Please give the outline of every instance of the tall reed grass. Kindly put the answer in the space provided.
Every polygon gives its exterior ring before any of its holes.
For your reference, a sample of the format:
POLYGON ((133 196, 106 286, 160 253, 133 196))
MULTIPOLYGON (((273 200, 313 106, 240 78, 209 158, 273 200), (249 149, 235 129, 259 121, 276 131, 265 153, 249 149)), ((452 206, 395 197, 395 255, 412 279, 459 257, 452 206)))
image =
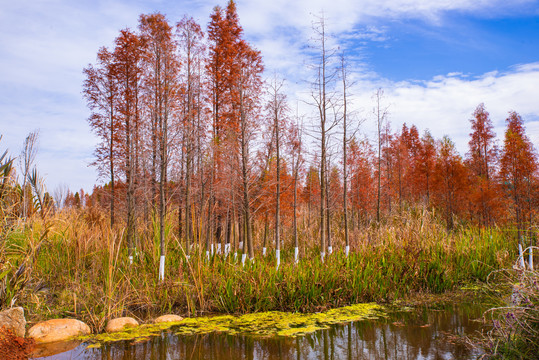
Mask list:
MULTIPOLYGON (((492 308, 486 312, 484 316, 492 326, 491 330, 487 333, 483 340, 483 345, 488 350, 487 357, 493 359, 537 359, 539 352, 539 272, 530 267, 528 263, 517 261, 513 268, 503 269, 492 273, 489 278, 492 287, 497 290, 499 306, 492 308), (524 268, 520 265, 524 264, 524 268)), ((534 252, 538 252, 539 248, 533 246, 534 252)), ((530 247, 524 253, 528 253, 530 247)))
MULTIPOLYGON (((485 281, 489 273, 506 265, 515 255, 515 246, 501 229, 459 229, 449 233, 433 213, 423 211, 392 218, 384 226, 363 228, 352 235, 350 257, 345 257, 342 233, 334 233, 334 253, 321 262, 316 238, 307 236, 312 229, 303 229, 300 241, 300 263, 294 265, 294 251, 290 239, 285 238, 280 268, 276 269, 274 252, 269 251, 266 257, 261 255, 262 237, 255 240, 256 257, 242 265, 240 255, 213 255, 208 261, 205 249, 195 246, 188 257, 173 230, 173 213, 168 222, 166 273, 164 282, 158 282, 159 251, 153 231, 139 234, 133 265, 129 263, 122 227, 110 229, 105 216, 91 209, 59 212, 45 222, 38 217, 28 226, 16 226, 6 237, 6 247, 25 249, 40 241, 38 234, 48 225, 48 235, 35 262, 32 280, 19 295, 18 304, 27 308, 31 320, 69 316, 85 320, 96 331, 102 330, 107 320, 115 316, 130 315, 144 320, 163 313, 172 312, 193 316, 204 313, 244 313, 273 310, 311 312, 368 301, 386 302, 418 292, 440 293, 472 281, 485 281)), ((16 261, 16 254, 12 254, 12 261, 16 261)))

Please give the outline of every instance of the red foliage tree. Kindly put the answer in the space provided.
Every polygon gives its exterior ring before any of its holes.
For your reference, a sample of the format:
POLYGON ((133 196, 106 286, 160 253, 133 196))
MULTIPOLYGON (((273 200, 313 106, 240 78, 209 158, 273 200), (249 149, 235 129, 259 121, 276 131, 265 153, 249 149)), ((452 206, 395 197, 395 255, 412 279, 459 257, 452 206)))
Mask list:
POLYGON ((505 133, 505 137, 500 162, 500 175, 505 189, 512 201, 513 208, 518 234, 519 241, 521 239, 523 230, 532 224, 532 203, 534 195, 534 184, 536 180, 537 172, 538 168, 537 155, 530 140, 526 135, 523 121, 520 115, 512 110, 506 120, 507 126, 505 133))
POLYGON ((115 215, 115 192, 116 172, 119 166, 116 160, 119 156, 120 150, 120 141, 121 127, 116 112, 119 93, 117 75, 117 67, 114 61, 113 55, 107 48, 103 47, 98 51, 97 58, 97 62, 95 66, 90 65, 82 71, 86 76, 83 86, 83 94, 91 111, 91 114, 88 120, 90 126, 100 140, 94 152, 96 159, 92 164, 97 167, 99 175, 110 179, 110 225, 113 226, 115 215))
POLYGON ((493 130, 493 126, 488 113, 484 108, 484 104, 480 104, 476 109, 471 120, 472 130, 470 134, 469 149, 467 156, 467 164, 470 170, 472 187, 470 195, 471 205, 471 213, 483 226, 487 226, 493 223, 495 216, 499 211, 498 188, 495 182, 495 169, 497 161, 497 150, 495 144, 495 134, 493 130))
POLYGON ((143 60, 146 102, 151 119, 152 179, 152 193, 154 200, 156 191, 155 184, 158 178, 159 192, 158 210, 160 229, 160 278, 163 279, 164 275, 165 243, 165 219, 167 208, 166 184, 168 180, 169 158, 170 153, 169 148, 171 132, 173 121, 178 119, 178 105, 181 92, 178 79, 178 69, 180 64, 176 52, 176 43, 173 37, 173 28, 168 22, 165 15, 158 13, 147 15, 141 15, 139 21, 139 28, 144 45, 143 60), (160 171, 157 177, 157 167, 160 171))
POLYGON ((141 76, 142 76, 141 61, 142 48, 140 38, 135 34, 128 30, 122 30, 115 42, 114 59, 117 66, 117 74, 119 94, 118 101, 118 117, 121 122, 123 131, 122 140, 122 169, 125 176, 127 187, 127 192, 126 196, 127 204, 127 240, 129 255, 131 257, 134 245, 135 223, 135 186, 134 184, 136 175, 135 170, 135 129, 137 129, 140 121, 140 111, 139 96, 141 76))
POLYGON ((418 181, 420 192, 425 204, 428 205, 430 201, 430 197, 432 190, 432 180, 434 173, 436 154, 436 144, 430 132, 426 131, 421 139, 421 146, 419 156, 419 161, 417 165, 418 181))
POLYGON ((355 138, 350 141, 349 145, 348 158, 350 178, 350 184, 349 197, 353 215, 357 220, 357 227, 363 221, 373 217, 376 210, 376 183, 373 169, 375 161, 375 157, 374 150, 371 145, 366 139, 358 142, 355 138))
POLYGON ((433 202, 444 212, 447 228, 450 229, 454 227, 454 216, 462 214, 465 210, 467 185, 467 168, 465 167, 461 157, 457 152, 454 143, 446 136, 439 142, 439 146, 435 167, 433 182, 434 187, 433 196, 433 202))

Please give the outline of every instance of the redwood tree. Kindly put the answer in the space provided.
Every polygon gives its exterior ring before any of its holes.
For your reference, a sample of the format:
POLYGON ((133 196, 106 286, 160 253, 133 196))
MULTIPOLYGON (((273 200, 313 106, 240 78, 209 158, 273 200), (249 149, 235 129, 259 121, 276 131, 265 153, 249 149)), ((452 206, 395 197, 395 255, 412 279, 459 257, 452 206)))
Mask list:
MULTIPOLYGON (((201 80, 197 70, 200 66, 204 55, 205 49, 203 42, 204 35, 200 27, 193 18, 185 16, 176 26, 176 32, 179 39, 178 48, 180 55, 184 60, 181 65, 181 74, 184 91, 183 97, 183 119, 181 123, 183 136, 185 145, 182 149, 185 154, 185 179, 184 202, 186 241, 186 251, 189 255, 190 247, 193 242, 192 195, 192 182, 194 175, 194 162, 197 136, 202 136, 198 130, 198 126, 202 110, 202 105, 200 100, 201 86, 201 80)), ((179 217, 181 220, 181 207, 179 210, 179 217)))
POLYGON ((123 131, 122 142, 122 154, 123 166, 127 187, 126 195, 127 205, 127 234, 128 254, 131 261, 133 253, 135 230, 135 191, 134 187, 135 173, 135 129, 140 119, 139 100, 140 81, 142 72, 141 67, 141 58, 142 50, 140 38, 135 34, 128 30, 122 30, 115 42, 114 60, 117 66, 117 74, 119 94, 118 109, 118 116, 121 122, 123 131))
POLYGON ((166 186, 168 177, 169 143, 170 128, 172 120, 176 119, 179 91, 179 87, 177 75, 179 64, 176 54, 172 28, 163 14, 157 13, 148 15, 140 15, 139 26, 142 38, 145 43, 145 50, 143 54, 145 77, 145 90, 151 118, 152 154, 152 180, 157 179, 157 164, 159 168, 159 192, 158 211, 159 217, 160 261, 159 276, 162 281, 164 277, 165 255, 165 219, 167 207, 166 200, 166 186))
POLYGON ((520 115, 512 111, 506 121, 507 125, 500 162, 500 175, 505 189, 512 201, 519 242, 522 240, 522 233, 527 227, 531 225, 532 215, 532 201, 533 193, 532 189, 535 175, 538 168, 537 155, 530 140, 526 135, 523 121, 520 115))
POLYGON ((467 170, 463 162, 461 157, 456 150, 454 143, 446 135, 439 143, 438 155, 436 160, 433 184, 435 189, 433 196, 435 204, 442 209, 446 222, 447 228, 450 229, 454 227, 454 217, 462 212, 464 207, 467 188, 467 170))
POLYGON ((467 156, 467 164, 471 171, 472 180, 472 184, 470 197, 471 201, 472 212, 483 226, 487 226, 493 223, 495 214, 498 206, 497 201, 497 188, 494 178, 497 159, 497 150, 495 144, 495 134, 493 130, 493 126, 488 113, 485 109, 484 104, 480 104, 476 109, 471 120, 472 130, 470 134, 469 149, 467 156))
POLYGON ((113 58, 113 54, 107 48, 103 47, 99 49, 97 56, 97 63, 94 65, 88 65, 83 71, 86 76, 83 86, 83 94, 91 111, 91 115, 88 119, 89 124, 100 140, 94 152, 96 159, 92 164, 97 167, 100 176, 108 176, 110 180, 110 222, 111 228, 114 224, 115 214, 115 172, 118 166, 116 160, 119 155, 119 138, 121 129, 117 119, 116 112, 118 97, 117 68, 113 58))

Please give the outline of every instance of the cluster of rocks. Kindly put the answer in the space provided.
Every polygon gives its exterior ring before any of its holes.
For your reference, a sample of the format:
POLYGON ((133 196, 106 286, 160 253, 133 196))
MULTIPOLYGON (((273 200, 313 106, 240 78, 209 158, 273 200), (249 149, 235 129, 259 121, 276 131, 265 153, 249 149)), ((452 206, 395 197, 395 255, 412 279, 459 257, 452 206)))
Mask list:
MULTIPOLYGON (((12 331, 16 336, 34 339, 36 343, 48 343, 68 340, 74 337, 92 334, 89 326, 83 322, 75 319, 54 319, 37 323, 26 332, 26 322, 23 308, 17 307, 0 312, 0 326, 12 331)), ((110 320, 104 330, 109 333, 121 331, 125 330, 126 328, 139 326, 139 323, 134 318, 128 317, 123 317, 110 320)), ((164 315, 153 320, 154 323, 173 322, 177 322, 184 319, 177 315, 164 315)))

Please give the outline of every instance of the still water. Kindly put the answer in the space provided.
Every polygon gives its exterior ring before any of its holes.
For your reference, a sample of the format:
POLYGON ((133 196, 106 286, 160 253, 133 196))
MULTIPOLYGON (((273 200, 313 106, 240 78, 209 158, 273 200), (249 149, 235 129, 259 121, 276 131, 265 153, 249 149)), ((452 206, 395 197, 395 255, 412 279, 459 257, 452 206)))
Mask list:
POLYGON ((259 338, 248 336, 213 333, 201 335, 179 336, 174 334, 174 328, 142 343, 123 342, 105 344, 100 348, 88 349, 86 344, 76 344, 74 349, 51 356, 34 358, 38 359, 80 359, 119 360, 148 359, 158 360, 173 359, 204 359, 221 360, 244 359, 248 360, 307 359, 474 359, 481 355, 481 350, 467 345, 464 337, 477 335, 484 327, 477 319, 481 317, 484 308, 468 304, 462 304, 435 309, 427 308, 393 312, 386 318, 375 320, 368 320, 333 326, 329 329, 296 338, 259 338))

